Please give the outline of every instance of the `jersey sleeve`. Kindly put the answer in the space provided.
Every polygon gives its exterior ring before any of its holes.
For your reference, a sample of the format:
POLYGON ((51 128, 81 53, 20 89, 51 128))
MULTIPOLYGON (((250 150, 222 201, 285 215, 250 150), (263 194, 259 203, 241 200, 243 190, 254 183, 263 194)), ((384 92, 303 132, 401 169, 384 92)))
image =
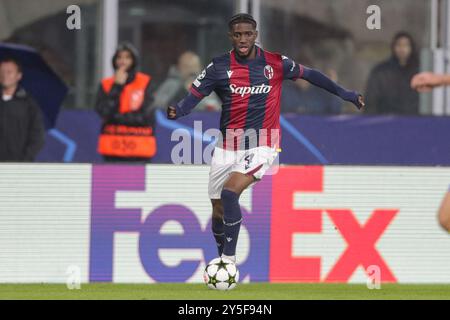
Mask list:
POLYGON ((208 95, 214 90, 219 79, 217 69, 212 61, 198 76, 192 84, 191 89, 191 93, 200 99, 208 95))
POLYGON ((289 79, 294 81, 302 77, 304 71, 304 67, 300 64, 297 63, 293 60, 285 56, 282 56, 283 76, 284 79, 289 79))

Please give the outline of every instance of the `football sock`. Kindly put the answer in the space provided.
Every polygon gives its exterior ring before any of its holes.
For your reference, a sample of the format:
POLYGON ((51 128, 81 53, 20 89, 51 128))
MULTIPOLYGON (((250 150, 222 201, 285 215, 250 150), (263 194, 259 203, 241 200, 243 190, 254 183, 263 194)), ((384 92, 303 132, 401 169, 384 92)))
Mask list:
POLYGON ((239 202, 239 195, 231 191, 224 189, 221 194, 221 197, 224 210, 224 219, 223 219, 225 239, 223 251, 223 254, 227 256, 235 256, 238 238, 240 227, 242 220, 242 216, 240 207, 239 202))
POLYGON ((217 245, 219 258, 222 255, 224 246, 225 238, 223 220, 221 219, 214 219, 213 217, 212 222, 212 231, 217 245))

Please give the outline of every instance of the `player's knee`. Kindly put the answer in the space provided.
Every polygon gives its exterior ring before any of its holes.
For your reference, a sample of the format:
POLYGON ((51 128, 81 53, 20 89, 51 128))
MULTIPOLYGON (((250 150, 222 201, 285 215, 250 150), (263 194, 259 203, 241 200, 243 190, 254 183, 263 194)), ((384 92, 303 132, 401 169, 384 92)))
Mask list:
POLYGON ((234 204, 239 202, 239 195, 235 192, 227 189, 223 189, 221 193, 221 198, 223 205, 224 205, 232 203, 234 204))
POLYGON ((237 223, 242 220, 242 216, 239 204, 239 195, 231 190, 223 189, 221 193, 221 198, 224 208, 224 217, 223 219, 225 224, 230 223, 237 223))

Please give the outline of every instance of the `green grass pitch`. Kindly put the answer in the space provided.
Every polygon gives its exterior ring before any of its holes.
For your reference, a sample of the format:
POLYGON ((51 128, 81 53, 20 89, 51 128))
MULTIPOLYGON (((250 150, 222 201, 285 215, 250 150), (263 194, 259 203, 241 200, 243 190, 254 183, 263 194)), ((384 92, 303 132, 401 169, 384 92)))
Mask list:
POLYGON ((215 291, 208 289, 204 284, 82 284, 80 290, 70 290, 63 284, 0 284, 0 299, 25 299, 32 300, 37 299, 41 300, 50 299, 68 299, 95 300, 102 299, 165 300, 169 299, 178 300, 205 300, 209 299, 218 300, 250 300, 254 299, 269 300, 305 300, 316 299, 323 300, 335 299, 339 300, 354 299, 370 300, 375 299, 450 299, 450 285, 414 285, 382 284, 381 288, 369 290, 365 285, 343 284, 281 284, 255 283, 253 284, 240 284, 236 289, 226 292, 215 291))

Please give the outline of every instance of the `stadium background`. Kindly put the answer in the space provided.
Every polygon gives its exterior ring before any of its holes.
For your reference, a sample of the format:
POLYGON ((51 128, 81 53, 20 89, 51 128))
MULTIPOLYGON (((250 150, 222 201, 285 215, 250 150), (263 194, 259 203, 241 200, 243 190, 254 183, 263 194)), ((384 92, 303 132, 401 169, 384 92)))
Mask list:
MULTIPOLYGON (((159 149, 153 165, 103 165, 95 150, 100 121, 93 109, 93 101, 100 77, 111 74, 110 59, 118 41, 133 41, 142 53, 142 69, 152 74, 157 85, 182 51, 190 49, 198 52, 204 63, 230 47, 225 34, 227 18, 237 11, 250 11, 260 21, 261 45, 298 59, 305 49, 313 59, 312 64, 319 69, 331 66, 337 69, 343 85, 362 91, 370 69, 389 54, 391 38, 400 29, 412 33, 420 48, 422 70, 449 71, 444 58, 449 38, 445 28, 437 28, 437 23, 447 23, 449 1, 396 0, 376 1, 341 0, 337 1, 224 1, 177 1, 93 0, 77 1, 82 10, 82 30, 72 31, 65 29, 66 7, 74 1, 4 1, 0 3, 0 40, 36 47, 70 88, 54 129, 48 131, 45 145, 36 164, 0 164, 0 282, 66 283, 70 267, 79 268, 82 282, 148 283, 153 282, 200 282, 204 262, 214 257, 216 250, 209 230, 210 206, 207 196, 208 167, 204 165, 170 166, 170 134, 173 129, 160 113, 156 129, 159 149), (378 3, 382 8, 382 30, 370 31, 365 26, 367 6, 378 3)), ((245 220, 238 251, 243 281, 367 283, 365 269, 374 264, 380 267, 381 281, 405 283, 450 283, 450 238, 439 227, 435 217, 440 202, 450 182, 448 138, 450 134, 448 91, 441 89, 421 97, 420 116, 362 116, 353 114, 351 105, 345 105, 344 114, 336 116, 312 116, 284 115, 282 122, 284 137, 280 171, 244 193, 242 198, 245 220)), ((192 131, 194 120, 202 119, 204 129, 218 125, 218 114, 198 112, 171 125, 192 131)))

